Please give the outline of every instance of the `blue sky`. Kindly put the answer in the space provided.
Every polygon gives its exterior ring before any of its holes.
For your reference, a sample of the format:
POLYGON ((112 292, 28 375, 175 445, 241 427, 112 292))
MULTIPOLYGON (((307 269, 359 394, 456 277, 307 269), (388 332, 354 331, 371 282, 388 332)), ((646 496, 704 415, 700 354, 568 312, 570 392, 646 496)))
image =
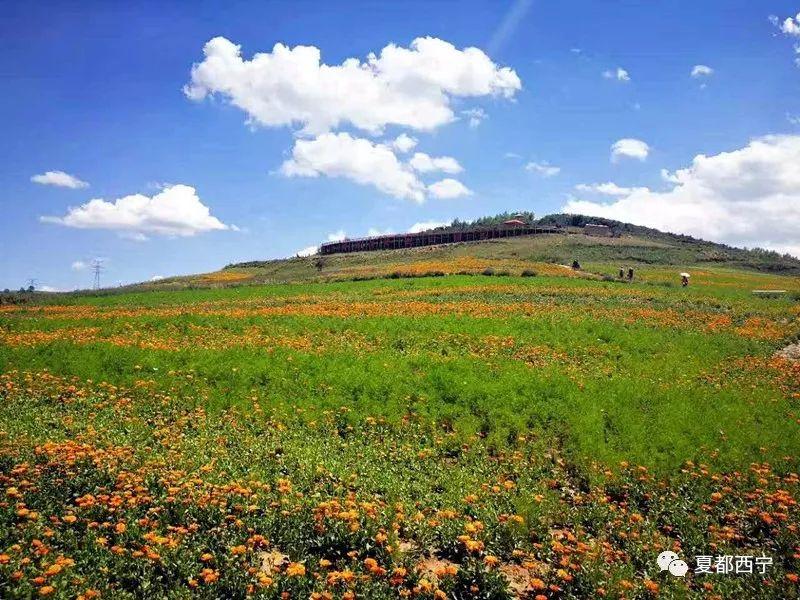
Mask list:
POLYGON ((98 256, 106 259, 105 285, 146 280, 152 277, 214 270, 229 262, 289 256, 342 231, 353 238, 374 231, 405 231, 418 223, 466 219, 508 210, 529 210, 542 214, 569 209, 682 231, 731 243, 766 246, 800 255, 800 67, 798 2, 733 0, 694 2, 498 2, 485 2, 51 3, 3 3, 0 9, 0 117, 2 125, 0 173, 1 237, 0 287, 19 288, 31 276, 50 289, 90 287, 92 274, 80 265, 98 256), (362 98, 366 89, 342 74, 334 99, 319 103, 308 73, 249 62, 255 53, 272 53, 274 44, 317 47, 323 63, 336 69, 348 58, 363 62, 392 43, 419 63, 375 67, 375 90, 395 74, 403 80, 371 104, 362 98), (240 62, 207 71, 199 85, 191 67, 204 61, 204 44, 220 36, 241 47, 240 62), (166 227, 156 214, 131 225, 116 200, 135 194, 166 209, 166 227), (427 170, 410 166, 415 152, 456 161, 458 170, 434 161, 427 170), (417 140, 416 147, 403 153, 390 143, 402 133, 417 140), (452 51, 411 46, 418 37, 452 45, 452 51), (459 186, 439 194, 435 182, 455 179, 459 186), (68 188, 59 176, 33 177, 61 171, 76 178, 68 188), (474 80, 448 81, 462 67, 474 80), (192 97, 183 90, 193 84, 204 89, 192 97), (442 59, 432 67, 426 61, 429 52, 442 59), (421 96, 434 99, 422 108, 415 106, 421 96), (318 125, 332 111, 341 118, 318 125), (264 78, 278 78, 276 86, 263 86, 264 78), (462 52, 468 47, 481 49, 481 56, 462 52), (108 203, 85 208, 92 198, 108 203), (451 115, 436 119, 434 109, 451 115))

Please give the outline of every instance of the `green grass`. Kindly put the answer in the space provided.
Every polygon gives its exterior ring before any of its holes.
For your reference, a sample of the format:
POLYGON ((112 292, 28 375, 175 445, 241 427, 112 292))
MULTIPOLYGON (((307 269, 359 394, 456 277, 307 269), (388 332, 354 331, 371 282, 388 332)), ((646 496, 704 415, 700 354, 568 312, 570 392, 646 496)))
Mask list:
MULTIPOLYGON (((777 561, 770 586, 757 576, 712 579, 719 597, 793 597, 788 575, 796 572, 800 369, 771 355, 800 334, 797 304, 793 298, 754 298, 751 289, 769 285, 797 291, 798 279, 721 268, 695 269, 691 287, 672 286, 675 267, 642 266, 633 284, 594 277, 486 277, 478 275, 128 292, 111 295, 57 297, 0 311, 0 394, 0 495, 0 577, 0 597, 27 598, 53 583, 53 595, 66 598, 94 588, 111 597, 290 597, 352 589, 361 597, 434 597, 418 564, 433 557, 456 564, 459 572, 434 584, 450 598, 506 598, 511 568, 547 584, 547 598, 649 597, 656 581, 664 597, 706 597, 702 576, 679 581, 653 569, 657 551, 673 546, 688 557, 708 553, 769 554, 777 561), (260 552, 274 547, 316 575, 299 578, 282 569, 264 584, 260 552), (58 554, 75 560, 63 574, 43 577, 58 554), (353 584, 330 583, 330 569, 360 574, 353 584), (385 575, 368 570, 367 557, 386 567, 385 575), (36 555, 35 539, 52 546, 48 555, 36 555), (408 570, 398 585, 388 580, 395 568, 408 570), (144 547, 156 550, 157 558, 133 557, 144 547), (202 569, 211 567, 220 579, 204 581, 202 569), (100 500, 83 507, 86 494, 100 500)), ((614 262, 589 263, 594 273, 614 273, 614 262)))
POLYGON ((480 432, 501 446, 512 435, 532 430, 557 435, 574 457, 592 456, 611 463, 623 459, 671 470, 718 447, 730 466, 741 466, 761 446, 774 458, 799 451, 798 439, 786 435, 791 404, 773 384, 749 373, 757 388, 729 385, 720 388, 702 381, 733 357, 770 355, 777 343, 750 339, 727 330, 712 334, 693 327, 662 327, 644 320, 625 324, 607 311, 644 307, 662 310, 695 310, 731 316, 740 322, 757 315, 774 320, 788 316, 791 302, 755 299, 739 290, 722 287, 663 290, 657 286, 620 284, 556 278, 493 278, 459 277, 431 279, 271 286, 127 294, 103 298, 70 299, 70 304, 112 308, 131 307, 136 316, 107 318, 100 313, 79 318, 38 317, 35 311, 3 316, 0 325, 9 332, 97 328, 96 339, 79 345, 66 340, 30 347, 0 347, 0 369, 48 369, 55 373, 129 384, 144 373, 162 386, 172 383, 168 372, 192 370, 204 384, 210 408, 247 407, 252 400, 251 390, 264 406, 277 409, 301 407, 310 412, 348 406, 355 418, 378 414, 396 420, 413 409, 433 423, 445 421, 465 434, 480 432), (491 307, 523 302, 553 305, 559 310, 531 317, 515 314, 473 318, 454 315, 359 316, 247 315, 236 317, 191 312, 195 306, 226 308, 313 302, 379 302, 405 292, 430 294, 422 298, 431 303, 472 302, 491 307), (560 357, 532 367, 507 352, 491 356, 492 337, 512 339, 517 348, 542 347, 560 357), (242 347, 252 330, 276 338, 309 338, 308 349, 265 348, 257 343, 242 347), (183 339, 185 348, 164 351, 136 347, 134 341, 148 338, 183 339), (192 340, 201 331, 208 340, 227 339, 220 349, 192 348, 192 340), (183 314, 160 316, 152 312, 163 307, 183 307, 183 314), (116 337, 131 340, 128 346, 114 346, 100 340, 116 337), (500 292, 479 287, 500 283, 514 289, 500 292), (338 337, 351 333, 360 341, 341 345, 338 337), (487 346, 476 353, 465 350, 465 342, 487 346), (591 293, 570 296, 570 288, 591 293))

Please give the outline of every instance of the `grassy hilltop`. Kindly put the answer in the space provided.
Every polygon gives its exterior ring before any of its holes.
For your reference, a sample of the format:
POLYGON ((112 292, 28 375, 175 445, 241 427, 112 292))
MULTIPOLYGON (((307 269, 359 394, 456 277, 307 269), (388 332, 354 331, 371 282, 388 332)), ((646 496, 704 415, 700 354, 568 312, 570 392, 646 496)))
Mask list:
MULTIPOLYGON (((639 268, 647 265, 674 266, 676 271, 688 266, 723 267, 779 274, 800 275, 800 260, 773 252, 737 248, 614 221, 574 215, 550 215, 535 222, 542 225, 559 225, 565 232, 560 235, 546 235, 395 250, 246 262, 228 265, 220 271, 192 276, 169 278, 136 286, 141 289, 178 289, 189 286, 201 287, 249 284, 350 280, 380 277, 452 274, 478 274, 488 269, 519 276, 524 270, 556 274, 561 265, 569 265, 576 259, 588 273, 616 275, 619 266, 639 268), (609 224, 615 237, 603 238, 583 235, 582 228, 588 221, 609 224)), ((444 230, 498 224, 512 215, 505 214, 439 229, 444 230)))
POLYGON ((800 281, 795 260, 636 229, 608 239, 569 234, 427 248, 231 265, 215 273, 160 282, 107 294, 50 296, 0 308, 0 597, 115 598, 537 598, 796 598, 799 549, 800 363, 773 354, 800 337, 800 281), (695 555, 767 555, 773 562, 766 574, 673 576, 659 571, 654 559, 668 548, 692 563, 695 555), (614 279, 621 265, 637 269, 633 283, 614 279), (788 291, 780 297, 755 297, 758 287, 788 291), (680 288, 677 273, 690 270, 691 286, 680 288), (585 267, 580 273, 563 266, 576 259, 585 267))

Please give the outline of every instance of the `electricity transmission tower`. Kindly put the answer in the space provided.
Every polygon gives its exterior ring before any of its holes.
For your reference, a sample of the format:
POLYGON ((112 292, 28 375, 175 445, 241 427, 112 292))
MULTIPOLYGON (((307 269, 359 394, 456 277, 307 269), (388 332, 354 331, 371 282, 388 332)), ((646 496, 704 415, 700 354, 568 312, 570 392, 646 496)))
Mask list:
POLYGON ((100 274, 103 269, 103 263, 102 259, 96 258, 92 261, 91 265, 94 276, 93 289, 96 290, 100 289, 100 274))
POLYGON ((35 289, 35 287, 37 280, 36 278, 29 278, 28 281, 29 286, 28 289, 31 290, 35 289))

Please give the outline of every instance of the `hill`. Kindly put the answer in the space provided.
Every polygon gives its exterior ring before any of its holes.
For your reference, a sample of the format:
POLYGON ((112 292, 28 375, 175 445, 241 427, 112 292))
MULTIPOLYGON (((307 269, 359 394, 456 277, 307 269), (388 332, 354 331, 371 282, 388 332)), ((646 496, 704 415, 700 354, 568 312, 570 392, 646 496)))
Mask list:
MULTIPOLYGON (((477 274, 491 271, 495 274, 566 274, 563 266, 578 260, 587 276, 615 276, 620 266, 630 267, 638 271, 652 266, 674 267, 673 271, 697 268, 743 269, 763 273, 800 275, 800 259, 760 249, 743 249, 621 222, 578 215, 554 214, 538 219, 537 224, 563 227, 564 235, 545 235, 404 249, 245 262, 230 264, 217 272, 166 279, 136 286, 147 289, 177 289, 188 286, 211 287, 247 284, 352 280, 386 277, 457 274, 477 274), (589 222, 605 224, 612 230, 613 237, 585 236, 582 227, 589 222)), ((495 225, 510 217, 510 212, 467 223, 455 221, 441 230, 495 225)))

